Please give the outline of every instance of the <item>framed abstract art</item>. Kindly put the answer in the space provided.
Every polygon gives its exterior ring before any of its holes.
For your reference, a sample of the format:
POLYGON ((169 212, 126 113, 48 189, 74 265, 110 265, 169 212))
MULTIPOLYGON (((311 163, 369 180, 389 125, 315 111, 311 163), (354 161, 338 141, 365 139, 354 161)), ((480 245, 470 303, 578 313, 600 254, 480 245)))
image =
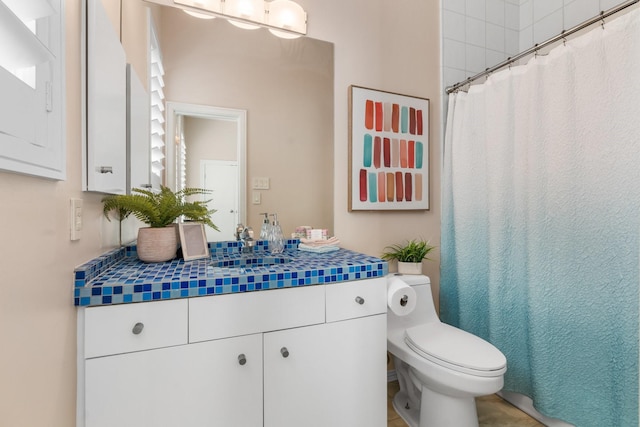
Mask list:
POLYGON ((355 86, 349 86, 349 211, 364 210, 429 210, 429 99, 409 96, 355 86))

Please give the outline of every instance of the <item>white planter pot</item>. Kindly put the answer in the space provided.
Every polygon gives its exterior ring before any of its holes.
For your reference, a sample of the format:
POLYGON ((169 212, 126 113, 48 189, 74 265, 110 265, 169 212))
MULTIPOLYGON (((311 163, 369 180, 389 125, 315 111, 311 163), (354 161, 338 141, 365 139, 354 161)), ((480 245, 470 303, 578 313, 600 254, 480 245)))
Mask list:
POLYGON ((137 254, 139 259, 144 262, 164 262, 173 259, 176 255, 178 243, 176 228, 173 224, 168 226, 160 228, 145 227, 138 229, 137 248, 137 254))
POLYGON ((407 262, 402 262, 398 261, 398 273, 403 274, 414 275, 418 275, 422 274, 422 262, 417 263, 407 262))

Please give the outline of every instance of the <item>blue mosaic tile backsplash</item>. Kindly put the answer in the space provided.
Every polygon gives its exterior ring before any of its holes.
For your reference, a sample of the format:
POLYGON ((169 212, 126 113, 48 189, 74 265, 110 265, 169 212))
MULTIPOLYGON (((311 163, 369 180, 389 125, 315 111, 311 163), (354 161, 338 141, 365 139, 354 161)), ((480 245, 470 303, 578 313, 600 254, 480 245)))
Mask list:
POLYGON ((90 306, 116 304, 233 293, 341 282, 386 276, 389 264, 381 259, 344 249, 328 253, 310 253, 297 250, 298 239, 286 240, 284 254, 271 255, 266 241, 257 241, 253 254, 242 255, 237 242, 209 242, 210 258, 188 261, 177 259, 162 263, 143 263, 137 257, 135 245, 111 251, 75 269, 74 305, 79 306, 90 306))

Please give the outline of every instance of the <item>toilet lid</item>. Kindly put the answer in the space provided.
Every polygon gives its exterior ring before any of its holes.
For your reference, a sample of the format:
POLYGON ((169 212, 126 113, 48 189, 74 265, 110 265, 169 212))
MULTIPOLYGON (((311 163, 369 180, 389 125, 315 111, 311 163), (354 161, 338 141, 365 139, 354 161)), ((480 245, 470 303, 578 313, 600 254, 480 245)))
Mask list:
POLYGON ((493 376, 502 375, 506 370, 506 358, 495 346, 476 336, 446 324, 442 323, 427 323, 409 328, 405 331, 405 341, 412 350, 435 363, 458 371, 480 376, 493 376))

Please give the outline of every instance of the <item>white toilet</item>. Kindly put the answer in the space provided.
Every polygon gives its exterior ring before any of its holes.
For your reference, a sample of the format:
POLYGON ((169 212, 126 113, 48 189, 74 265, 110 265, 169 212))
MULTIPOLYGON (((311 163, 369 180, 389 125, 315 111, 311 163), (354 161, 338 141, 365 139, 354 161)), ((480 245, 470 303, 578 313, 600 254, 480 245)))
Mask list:
POLYGON ((434 306, 429 278, 422 275, 388 275, 388 283, 397 276, 414 290, 417 298, 415 309, 406 315, 396 315, 392 310, 388 310, 388 350, 393 356, 400 389, 393 399, 393 408, 411 427, 478 427, 478 419, 474 397, 496 393, 503 387, 503 375, 506 370, 506 358, 497 348, 482 339, 464 331, 440 322, 434 306))

